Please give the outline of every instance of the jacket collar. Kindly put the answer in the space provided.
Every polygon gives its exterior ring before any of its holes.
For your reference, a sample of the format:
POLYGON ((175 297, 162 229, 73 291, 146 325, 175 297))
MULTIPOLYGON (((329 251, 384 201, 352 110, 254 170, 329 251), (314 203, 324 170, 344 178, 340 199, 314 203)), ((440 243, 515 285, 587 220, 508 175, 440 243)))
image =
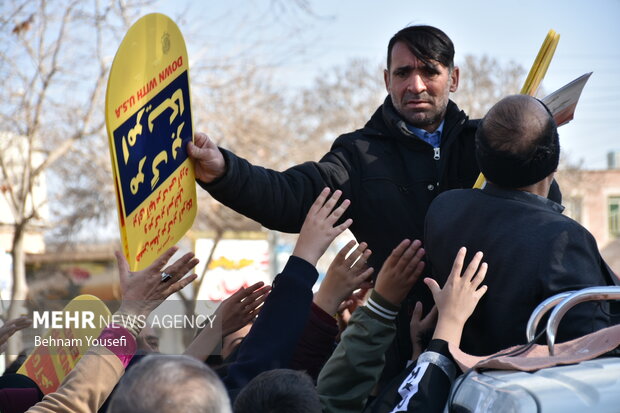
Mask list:
MULTIPOLYGON (((388 95, 383 103, 373 115, 364 128, 368 132, 385 135, 399 139, 404 139, 409 142, 414 142, 418 141, 422 144, 427 145, 425 142, 415 136, 407 127, 404 121, 393 106, 390 95, 388 95)), ((452 136, 452 130, 459 126, 462 126, 468 119, 466 115, 454 102, 450 100, 446 110, 445 121, 442 136, 442 147, 452 136)))
POLYGON ((563 206, 551 200, 529 192, 505 188, 487 182, 487 183, 482 191, 492 196, 524 202, 531 204, 560 213, 564 210, 563 206))

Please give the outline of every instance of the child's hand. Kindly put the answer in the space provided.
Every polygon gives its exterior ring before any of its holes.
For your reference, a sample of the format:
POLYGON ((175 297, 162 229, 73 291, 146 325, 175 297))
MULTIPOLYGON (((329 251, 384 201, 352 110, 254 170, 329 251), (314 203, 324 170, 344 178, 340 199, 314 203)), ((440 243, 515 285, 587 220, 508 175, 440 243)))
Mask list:
POLYGON ((366 263, 371 254, 366 243, 360 243, 358 247, 346 257, 349 252, 356 244, 354 240, 350 240, 339 252, 330 265, 324 280, 322 282, 318 292, 314 295, 314 303, 330 315, 336 314, 337 311, 342 302, 351 295, 354 291, 363 286, 369 287, 371 283, 365 284, 374 270, 368 267, 366 263))
POLYGON ((252 320, 257 316, 271 289, 270 285, 265 287, 263 282, 258 282, 246 288, 241 288, 236 292, 222 302, 215 313, 220 316, 220 320, 222 329, 222 337, 233 333, 247 325, 252 320))
POLYGON ((439 312, 437 325, 433 338, 439 338, 454 344, 459 345, 464 324, 473 312, 478 302, 487 290, 487 285, 478 288, 484 279, 488 267, 486 263, 481 263, 483 252, 477 252, 472 259, 462 277, 461 273, 467 248, 462 247, 457 254, 450 274, 443 288, 440 288, 436 281, 430 278, 425 278, 424 281, 431 291, 439 312))
POLYGON ((191 356, 201 361, 205 361, 218 345, 221 345, 223 337, 233 333, 246 326, 251 320, 255 318, 268 295, 271 289, 270 285, 265 287, 263 282, 258 282, 246 288, 241 288, 232 295, 223 301, 214 313, 216 327, 221 328, 221 334, 216 334, 216 330, 211 326, 203 329, 186 348, 184 354, 191 356))
POLYGON ((314 266, 334 239, 348 228, 352 224, 352 219, 348 219, 340 225, 334 227, 334 225, 347 209, 350 204, 350 200, 345 200, 336 208, 334 208, 342 193, 339 189, 329 198, 330 188, 325 188, 317 198, 309 210, 301 230, 292 255, 296 256, 305 260, 314 266))
POLYGON ((412 344, 412 353, 411 360, 416 360, 423 351, 429 340, 432 332, 436 326, 438 314, 437 307, 434 305, 430 312, 422 319, 423 307, 421 302, 417 302, 414 308, 410 323, 410 336, 412 344))
POLYGON ((363 306, 366 302, 367 295, 371 287, 370 282, 368 286, 364 285, 357 291, 355 292, 338 306, 337 313, 337 321, 339 329, 339 333, 337 339, 339 342, 339 337, 346 328, 353 313, 357 308, 363 306))
POLYGON ((421 274, 424 268, 424 262, 421 261, 425 252, 419 240, 411 241, 406 239, 399 244, 392 252, 385 262, 376 280, 375 291, 388 301, 395 305, 399 306, 421 274))

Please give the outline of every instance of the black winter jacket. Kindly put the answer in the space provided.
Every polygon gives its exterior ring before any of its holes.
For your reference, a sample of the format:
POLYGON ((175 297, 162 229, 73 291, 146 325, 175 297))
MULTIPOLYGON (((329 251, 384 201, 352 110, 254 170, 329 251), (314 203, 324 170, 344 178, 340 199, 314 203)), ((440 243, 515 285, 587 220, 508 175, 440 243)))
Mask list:
POLYGON ((344 191, 341 199, 350 199, 352 203, 345 217, 354 219, 351 229, 357 240, 367 242, 373 253, 369 262, 377 272, 393 248, 405 238, 422 240, 425 214, 432 200, 440 193, 448 189, 472 187, 479 173, 474 151, 474 137, 478 121, 471 121, 451 100, 447 108, 440 150, 436 152, 433 147, 409 132, 387 97, 383 105, 379 107, 364 128, 338 137, 327 154, 318 162, 307 162, 279 172, 254 165, 228 151, 223 150, 227 168, 224 176, 210 184, 198 183, 217 200, 268 228, 286 232, 299 232, 308 210, 324 186, 344 191))

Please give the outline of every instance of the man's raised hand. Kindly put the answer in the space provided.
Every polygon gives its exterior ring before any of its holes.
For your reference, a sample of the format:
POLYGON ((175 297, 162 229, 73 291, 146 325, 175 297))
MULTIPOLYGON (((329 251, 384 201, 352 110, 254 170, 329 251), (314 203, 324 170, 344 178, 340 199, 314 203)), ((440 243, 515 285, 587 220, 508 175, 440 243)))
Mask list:
POLYGON ((196 133, 194 136, 194 142, 190 141, 187 145, 187 151, 190 158, 194 161, 196 178, 205 183, 210 183, 222 176, 226 169, 225 160, 219 148, 209 138, 205 133, 196 133))

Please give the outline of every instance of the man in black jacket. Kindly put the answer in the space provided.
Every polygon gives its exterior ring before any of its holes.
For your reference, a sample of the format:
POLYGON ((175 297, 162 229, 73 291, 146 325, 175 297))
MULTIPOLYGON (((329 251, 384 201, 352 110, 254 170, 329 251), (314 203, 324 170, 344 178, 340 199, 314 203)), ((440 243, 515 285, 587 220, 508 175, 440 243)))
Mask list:
MULTIPOLYGON (((439 29, 428 26, 410 26, 396 33, 389 42, 387 65, 384 76, 389 95, 362 129, 338 137, 329 152, 318 162, 308 162, 280 172, 256 166, 226 150, 219 148, 203 134, 196 134, 195 142, 188 145, 188 153, 195 162, 198 183, 220 202, 272 229, 288 232, 299 232, 305 216, 313 201, 325 186, 343 191, 343 197, 352 201, 345 218, 354 219, 350 229, 359 241, 367 242, 373 253, 369 262, 377 272, 393 248, 404 239, 422 239, 424 218, 431 201, 441 192, 450 189, 472 187, 479 172, 474 153, 474 136, 478 121, 471 121, 448 97, 458 88, 459 69, 453 65, 454 49, 452 41, 439 29)), ((416 301, 422 301, 427 312, 432 306, 431 296, 423 286, 415 286, 399 320, 398 344, 394 354, 394 371, 400 371, 411 352, 408 329, 411 310, 416 301)))
MULTIPOLYGON (((449 191, 440 195, 431 205, 426 220, 425 247, 437 281, 442 285, 450 271, 450 259, 461 246, 466 246, 469 252, 482 251, 489 268, 485 282, 489 290, 464 327, 461 344, 462 351, 477 355, 488 355, 514 345, 526 343, 526 325, 532 311, 544 299, 561 292, 617 283, 617 279, 602 259, 593 236, 582 225, 561 214, 563 207, 547 198, 559 158, 560 150, 557 128, 552 117, 540 101, 526 95, 516 95, 505 98, 495 105, 484 118, 478 130, 476 156, 488 183, 483 190, 470 189, 449 191)), ((588 302, 580 304, 568 312, 559 327, 558 340, 563 341, 579 337, 610 325, 605 303, 588 302)))
POLYGON ((343 191, 343 197, 353 202, 347 217, 354 218, 351 230, 358 240, 367 242, 374 252, 369 262, 377 271, 394 247, 405 238, 422 238, 425 213, 429 204, 439 193, 447 189, 472 187, 479 172, 474 155, 474 135, 478 121, 472 121, 447 97, 458 87, 459 69, 453 66, 454 48, 449 38, 438 29, 427 26, 412 26, 399 31, 390 42, 385 82, 389 95, 363 129, 340 136, 329 151, 319 162, 310 162, 295 166, 281 173, 256 166, 215 145, 204 134, 197 134, 195 142, 188 145, 188 152, 195 162, 198 183, 222 203, 270 228, 286 232, 298 232, 311 204, 325 186, 343 191))

